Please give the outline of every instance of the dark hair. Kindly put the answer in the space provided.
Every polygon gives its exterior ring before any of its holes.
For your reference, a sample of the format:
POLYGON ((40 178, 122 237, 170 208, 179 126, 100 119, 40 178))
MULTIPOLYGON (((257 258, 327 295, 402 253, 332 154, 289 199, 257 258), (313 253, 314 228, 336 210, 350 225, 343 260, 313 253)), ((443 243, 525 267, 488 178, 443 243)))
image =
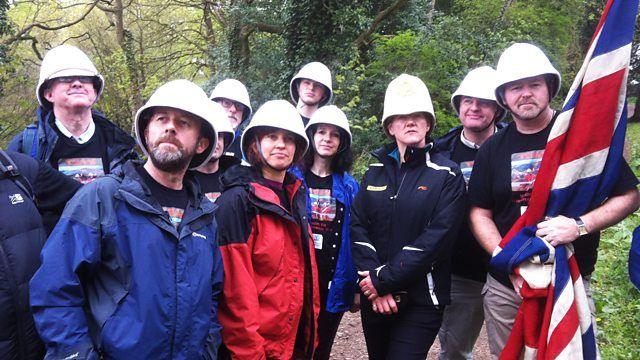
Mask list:
MULTIPOLYGON (((351 146, 336 153, 332 158, 330 166, 332 173, 340 174, 350 171, 353 163, 353 154, 351 148, 351 146)), ((305 170, 310 169, 313 165, 316 152, 317 153, 314 145, 313 136, 317 127, 315 125, 309 129, 308 134, 310 145, 308 150, 302 159, 300 164, 305 170)), ((343 129, 339 129, 341 143, 346 139, 347 135, 343 129)))

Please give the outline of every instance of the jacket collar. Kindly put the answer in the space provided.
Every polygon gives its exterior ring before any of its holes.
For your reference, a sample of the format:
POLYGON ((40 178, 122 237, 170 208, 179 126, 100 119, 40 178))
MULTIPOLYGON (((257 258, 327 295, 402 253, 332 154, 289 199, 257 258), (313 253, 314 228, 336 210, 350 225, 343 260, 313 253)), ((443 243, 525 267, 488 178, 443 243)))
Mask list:
MULTIPOLYGON (((164 211, 158 200, 153 197, 149 188, 136 170, 136 166, 143 166, 142 162, 129 160, 121 167, 116 169, 113 175, 122 179, 121 183, 115 196, 135 208, 148 214, 154 215, 155 222, 158 226, 177 235, 175 228, 171 223, 168 216, 164 211), (163 219, 158 223, 157 219, 163 219)), ((215 208, 214 204, 208 201, 202 201, 199 187, 192 177, 185 173, 184 184, 187 190, 189 200, 181 224, 183 229, 191 222, 205 214, 209 214, 213 212, 215 208)), ((179 236, 183 237, 184 233, 179 236)))
MULTIPOLYGON (((406 166, 414 167, 420 165, 424 165, 429 159, 429 152, 433 147, 433 143, 429 143, 423 148, 407 147, 404 157, 406 166)), ((395 142, 384 146, 373 152, 372 155, 382 163, 387 164, 393 164, 399 167, 402 163, 399 158, 399 153, 395 142)))

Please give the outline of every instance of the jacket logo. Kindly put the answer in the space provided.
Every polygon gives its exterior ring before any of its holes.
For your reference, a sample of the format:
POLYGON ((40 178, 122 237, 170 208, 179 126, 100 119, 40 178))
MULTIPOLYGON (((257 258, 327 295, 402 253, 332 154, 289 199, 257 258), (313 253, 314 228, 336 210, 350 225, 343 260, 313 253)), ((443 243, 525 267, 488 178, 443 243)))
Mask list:
POLYGON ((367 191, 383 191, 387 189, 387 185, 379 186, 368 185, 367 187, 367 191))
POLYGON ((195 232, 192 232, 192 236, 201 238, 205 240, 207 239, 206 236, 203 235, 195 232))
POLYGON ((21 194, 17 193, 16 194, 10 195, 9 194, 9 199, 12 205, 14 205, 25 202, 21 194))
POLYGON ((417 190, 424 191, 428 190, 428 186, 427 186, 421 185, 423 186, 419 186, 418 185, 417 190))

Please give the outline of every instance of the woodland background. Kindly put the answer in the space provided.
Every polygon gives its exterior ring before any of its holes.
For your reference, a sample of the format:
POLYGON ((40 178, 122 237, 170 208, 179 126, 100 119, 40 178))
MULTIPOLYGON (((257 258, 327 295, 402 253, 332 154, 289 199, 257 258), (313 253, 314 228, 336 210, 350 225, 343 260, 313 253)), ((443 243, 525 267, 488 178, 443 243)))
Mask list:
MULTIPOLYGON (((370 151, 385 141, 379 124, 385 88, 391 79, 403 72, 417 75, 425 81, 433 98, 437 118, 436 135, 442 134, 458 122, 450 105, 450 96, 468 70, 481 65, 495 65, 500 53, 514 41, 534 42, 546 52, 563 76, 562 90, 554 105, 559 108, 584 55, 605 4, 605 0, 365 0, 361 1, 321 0, 161 0, 0 0, 0 147, 33 120, 36 106, 35 90, 41 58, 48 49, 63 43, 74 44, 87 52, 106 79, 106 89, 96 107, 125 129, 131 129, 133 114, 159 85, 171 79, 186 78, 198 83, 208 92, 224 77, 236 77, 248 86, 254 110, 267 100, 279 98, 289 99, 288 81, 300 66, 310 61, 322 61, 333 71, 335 103, 348 113, 354 135, 355 174, 360 175, 368 164, 370 151)), ((640 358, 640 293, 630 285, 626 273, 626 260, 632 228, 640 224, 640 216, 638 212, 603 237, 598 267, 594 277, 599 320, 599 341, 605 358, 640 358)), ((628 89, 629 108, 634 108, 640 93, 640 54, 637 22, 628 89)), ((637 175, 640 170, 640 125, 634 124, 629 127, 630 162, 637 175)), ((630 121, 640 121, 640 111, 635 111, 630 121)))

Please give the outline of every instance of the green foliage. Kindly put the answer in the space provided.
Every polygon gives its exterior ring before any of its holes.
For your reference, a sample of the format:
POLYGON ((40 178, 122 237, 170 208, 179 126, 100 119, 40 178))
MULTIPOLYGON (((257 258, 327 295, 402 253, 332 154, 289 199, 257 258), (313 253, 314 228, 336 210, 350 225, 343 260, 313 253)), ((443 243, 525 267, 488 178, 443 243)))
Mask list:
MULTIPOLYGON (((592 280, 596 309, 598 332, 598 343, 603 359, 640 359, 640 349, 637 345, 640 341, 640 292, 634 288, 629 280, 627 263, 633 229, 640 224, 640 211, 637 211, 619 224, 603 232, 600 245, 597 265, 592 280)), ((640 124, 633 124, 628 127, 627 141, 631 145, 630 164, 636 175, 640 177, 640 124)))

